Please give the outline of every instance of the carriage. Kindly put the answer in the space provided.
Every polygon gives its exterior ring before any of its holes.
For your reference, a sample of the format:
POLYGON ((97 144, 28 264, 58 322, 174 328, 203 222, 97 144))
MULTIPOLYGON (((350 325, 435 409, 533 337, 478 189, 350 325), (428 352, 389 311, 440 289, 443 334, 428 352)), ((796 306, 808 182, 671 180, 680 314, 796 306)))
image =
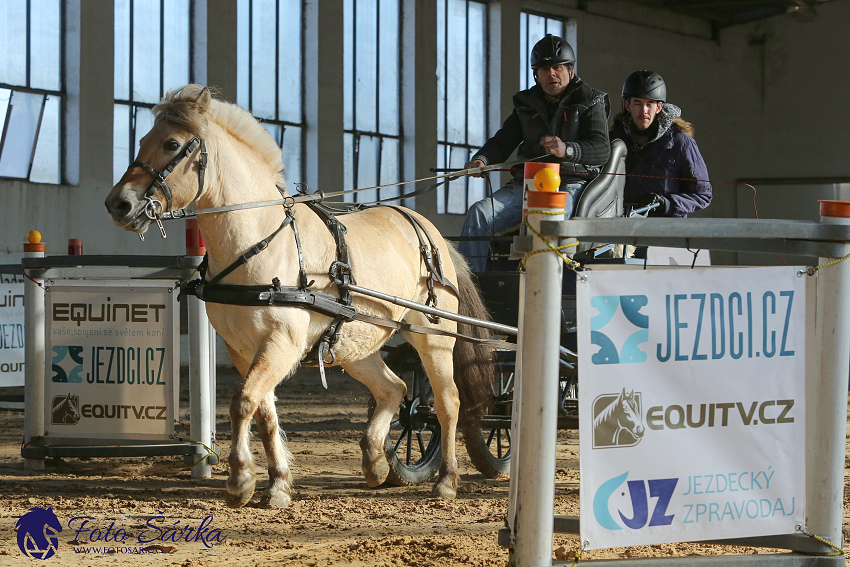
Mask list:
MULTIPOLYGON (((208 317, 223 340, 244 381, 230 403, 233 435, 225 500, 230 507, 243 507, 253 496, 257 481, 248 444, 250 419, 255 418, 269 464, 269 481, 259 505, 285 508, 291 501, 291 456, 279 431, 273 387, 311 357, 320 366, 337 364, 372 391, 367 424, 361 443, 363 472, 368 485, 421 483, 439 471, 432 492, 438 497, 455 498, 459 476, 455 454, 457 428, 461 428, 472 462, 485 476, 496 477, 508 472, 515 347, 490 336, 489 328, 516 334, 516 306, 506 289, 518 289, 519 275, 498 248, 488 271, 471 275, 465 262, 425 217, 400 207, 382 206, 345 216, 345 225, 324 205, 322 195, 288 192, 283 178, 279 147, 247 111, 216 99, 201 85, 190 85, 171 93, 154 109, 156 124, 142 140, 138 157, 107 197, 105 203, 116 225, 141 235, 154 224, 165 237, 163 221, 196 216, 208 251, 197 279, 181 282, 181 291, 207 302, 208 317), (489 323, 475 277, 496 319, 508 324, 489 323), (384 346, 397 331, 408 345, 384 346), (496 349, 496 369, 492 372, 492 348, 496 349)), ((576 206, 576 217, 622 217, 625 145, 615 139, 610 160, 586 187, 576 206)), ((562 427, 577 427, 577 357, 574 352, 574 303, 567 288, 563 320, 559 401, 562 427)), ((606 247, 583 242, 575 253, 585 261, 597 261, 606 247)))
MULTIPOLYGON (((390 481, 396 484, 411 484, 427 480, 437 469, 440 462, 440 426, 433 411, 427 377, 418 360, 415 351, 406 344, 384 347, 387 364, 408 383, 408 393, 399 408, 386 443, 386 449, 392 470, 390 481)), ((478 419, 461 422, 459 426, 470 461, 481 474, 492 479, 503 477, 509 474, 511 447, 511 420, 516 362, 516 351, 510 348, 496 350, 494 354, 495 372, 492 388, 492 401, 488 413, 478 419)), ((476 273, 476 280, 492 318, 499 323, 515 327, 518 323, 519 282, 518 257, 512 258, 510 247, 517 228, 492 238, 485 271, 476 273)), ((574 272, 565 269, 561 310, 561 348, 559 364, 559 391, 552 394, 558 396, 558 428, 563 429, 578 429, 578 358, 576 354, 576 317, 574 272)), ((623 197, 626 147, 621 140, 613 140, 610 158, 600 172, 591 179, 576 205, 575 217, 613 218, 625 215, 623 197)), ((582 265, 640 262, 626 258, 612 244, 580 243, 574 256, 582 265)), ((449 239, 459 241, 463 236, 449 239)))

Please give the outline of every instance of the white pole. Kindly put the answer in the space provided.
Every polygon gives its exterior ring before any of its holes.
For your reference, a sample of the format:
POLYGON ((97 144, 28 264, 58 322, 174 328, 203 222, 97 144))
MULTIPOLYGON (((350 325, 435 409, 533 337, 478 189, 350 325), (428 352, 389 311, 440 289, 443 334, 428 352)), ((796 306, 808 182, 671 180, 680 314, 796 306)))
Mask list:
MULTIPOLYGON (((842 548, 842 513, 844 489, 845 441, 847 416, 848 372, 850 367, 850 273, 850 259, 821 269, 817 273, 816 344, 806 346, 809 356, 821 356, 812 366, 815 372, 809 374, 806 386, 806 412, 807 418, 806 439, 807 531, 828 540, 837 546, 842 548)), ((850 202, 821 201, 821 223, 850 225, 850 202)), ((821 264, 830 260, 821 258, 821 264)))
MULTIPOLYGON (((44 389, 45 375, 45 326, 44 293, 39 284, 42 280, 34 280, 27 278, 24 285, 25 321, 25 392, 24 446, 45 435, 44 421, 45 411, 44 389)), ((44 258, 44 243, 24 243, 24 258, 44 258)), ((44 470, 45 463, 43 459, 24 458, 25 470, 44 470)))
POLYGON ((525 274, 521 273, 519 277, 518 302, 518 324, 517 347, 514 368, 511 425, 511 438, 509 477, 509 491, 507 521, 507 526, 512 538, 515 537, 518 483, 518 465, 520 458, 520 433, 522 393, 521 384, 522 369, 523 321, 523 300, 525 293, 525 274))
MULTIPOLYGON (((561 257, 551 252, 527 256, 523 304, 520 411, 519 443, 523 457, 516 460, 517 479, 515 480, 518 494, 514 527, 516 535, 516 567, 552 566, 554 514, 555 457, 557 430, 557 407, 560 331, 560 313, 563 267, 561 257)), ((531 227, 538 232, 541 220, 563 220, 566 193, 528 191, 528 220, 531 227), (560 216, 535 214, 539 211, 561 212, 560 216)), ((535 235, 532 250, 547 249, 547 244, 535 235)))
MULTIPOLYGON (((211 350, 211 342, 214 338, 206 312, 205 304, 196 297, 187 295, 189 352, 190 440, 194 443, 201 443, 205 451, 212 450, 215 413, 211 395, 211 366, 214 371, 214 346, 211 350)), ((206 252, 198 224, 196 219, 186 219, 186 230, 187 256, 203 256, 206 252)), ((203 458, 200 462, 192 467, 191 476, 195 478, 211 478, 211 466, 209 458, 203 458)), ((219 462, 216 457, 213 462, 219 462)))

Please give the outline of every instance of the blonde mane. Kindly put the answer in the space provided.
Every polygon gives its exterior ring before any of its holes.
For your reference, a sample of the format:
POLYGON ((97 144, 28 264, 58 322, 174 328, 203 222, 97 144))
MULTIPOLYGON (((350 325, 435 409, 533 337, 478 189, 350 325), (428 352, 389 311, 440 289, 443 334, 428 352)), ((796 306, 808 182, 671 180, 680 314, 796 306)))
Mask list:
POLYGON ((278 179, 279 184, 284 185, 282 151, 268 131, 249 112, 234 104, 215 98, 209 88, 197 84, 190 84, 176 90, 170 90, 153 109, 156 121, 165 120, 185 127, 198 136, 206 131, 207 120, 211 120, 230 134, 256 151, 269 166, 271 171, 278 179))

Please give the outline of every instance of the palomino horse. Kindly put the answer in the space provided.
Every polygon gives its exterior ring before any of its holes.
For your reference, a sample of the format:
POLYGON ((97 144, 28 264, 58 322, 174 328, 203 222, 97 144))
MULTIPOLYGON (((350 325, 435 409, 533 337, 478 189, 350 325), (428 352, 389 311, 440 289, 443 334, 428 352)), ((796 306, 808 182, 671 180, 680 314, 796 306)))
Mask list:
MULTIPOLYGON (((177 210, 194 203, 196 210, 253 202, 280 200, 285 188, 281 150, 266 131, 245 109, 214 99, 206 87, 188 85, 167 95, 154 109, 155 125, 141 140, 139 155, 104 201, 117 226, 142 234, 152 222, 152 211, 177 210)), ((241 507, 251 500, 257 482, 248 441, 250 420, 255 417, 268 460, 269 485, 261 497, 261 506, 284 507, 291 503, 291 455, 279 431, 273 388, 292 374, 333 322, 331 317, 296 306, 252 306, 206 303, 209 319, 224 342, 243 380, 230 405, 233 435, 226 500, 230 507, 241 507)), ((322 218, 305 204, 251 208, 197 215, 208 256, 208 277, 226 273, 220 283, 236 286, 298 286, 340 298, 340 291, 329 275, 329 266, 337 260, 338 245, 322 218), (294 215, 295 224, 282 230, 260 254, 228 273, 231 264, 282 227, 286 216, 294 215), (299 233, 303 254, 295 246, 299 233)), ((344 215, 345 240, 350 252, 351 276, 358 286, 424 304, 431 293, 440 309, 480 319, 487 315, 464 260, 424 217, 392 207, 376 207, 344 215), (444 263, 442 272, 449 285, 430 282, 421 251, 421 230, 412 225, 417 221, 432 238, 444 263)), ((434 408, 441 425, 442 463, 432 492, 439 497, 455 498, 458 482, 455 438, 460 408, 482 407, 490 393, 486 348, 443 334, 419 334, 400 331, 421 357, 434 393, 434 408)), ((377 404, 361 440, 363 473, 369 486, 381 485, 390 473, 384 445, 394 413, 406 392, 406 384, 385 365, 379 351, 394 330, 356 320, 342 324, 331 364, 338 365, 369 388, 377 404)), ((359 313, 455 332, 459 325, 444 318, 430 325, 424 314, 384 301, 356 295, 352 304, 359 313)))

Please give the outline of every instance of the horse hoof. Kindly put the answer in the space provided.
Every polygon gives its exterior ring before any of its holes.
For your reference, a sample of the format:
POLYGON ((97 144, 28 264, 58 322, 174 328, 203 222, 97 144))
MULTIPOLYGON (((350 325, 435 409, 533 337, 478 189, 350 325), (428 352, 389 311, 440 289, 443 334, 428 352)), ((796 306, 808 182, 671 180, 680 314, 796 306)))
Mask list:
POLYGON ((372 488, 378 487, 384 483, 389 475, 390 469, 388 462, 384 459, 382 459, 368 466, 364 463, 363 468, 363 472, 368 486, 372 488))
POLYGON ((433 486, 432 491, 432 495, 439 498, 446 499, 455 499, 457 495, 457 489, 438 482, 433 486))
POLYGON ((233 508, 240 508, 247 504, 251 499, 254 493, 256 482, 254 481, 250 481, 242 488, 226 486, 225 502, 228 507, 233 508))
POLYGON ((252 491, 248 491, 237 494, 226 493, 225 497, 225 501, 226 505, 230 508, 240 508, 246 505, 251 499, 253 495, 253 489, 252 491))
POLYGON ((291 502, 291 496, 281 491, 275 491, 274 493, 267 491, 262 496, 260 502, 260 507, 269 509, 272 508, 286 508, 290 506, 291 502))

